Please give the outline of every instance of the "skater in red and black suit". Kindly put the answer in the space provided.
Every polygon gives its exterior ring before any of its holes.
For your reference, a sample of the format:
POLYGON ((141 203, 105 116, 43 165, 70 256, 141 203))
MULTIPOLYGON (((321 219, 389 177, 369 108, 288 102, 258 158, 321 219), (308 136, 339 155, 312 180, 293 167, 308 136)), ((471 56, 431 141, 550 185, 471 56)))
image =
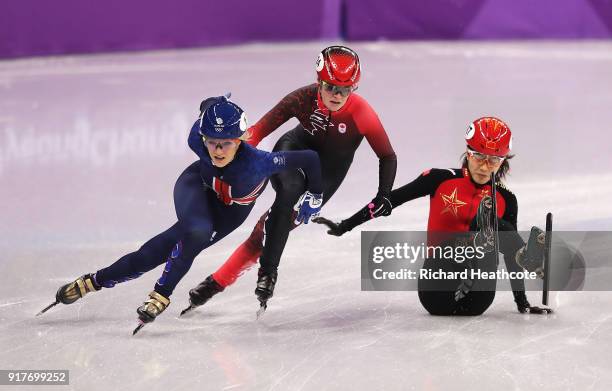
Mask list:
MULTIPOLYGON (((365 99, 355 93, 361 75, 359 58, 353 50, 343 46, 331 46, 320 52, 316 65, 318 79, 317 83, 300 88, 287 95, 250 129, 252 137, 249 142, 255 145, 291 118, 298 119, 299 125, 282 136, 275 145, 274 151, 301 150, 308 149, 316 151, 320 158, 323 177, 323 204, 330 199, 343 181, 351 165, 356 150, 364 138, 379 158, 379 188, 370 202, 372 212, 377 216, 390 215, 392 207, 389 198, 396 172, 396 156, 385 131, 377 115, 365 99)), ((202 305, 214 295, 233 283, 240 273, 255 263, 259 257, 260 265, 255 293, 264 309, 274 290, 280 259, 290 231, 297 226, 294 222, 294 206, 307 185, 307 181, 302 172, 295 170, 272 176, 271 181, 277 195, 273 205, 261 218, 250 236, 219 269, 190 292, 190 309, 202 305)))
MULTIPOLYGON (((499 250, 503 255, 508 272, 518 272, 526 269, 540 273, 543 254, 542 231, 534 227, 527 246, 516 231, 518 206, 516 196, 500 182, 508 172, 512 139, 510 128, 502 120, 492 117, 483 117, 471 123, 466 134, 467 147, 463 160, 462 168, 452 169, 428 169, 413 181, 391 192, 390 197, 393 208, 420 197, 430 196, 428 227, 428 243, 435 245, 450 232, 463 233, 476 232, 475 236, 453 235, 453 239, 470 237, 469 242, 484 248, 487 255, 482 261, 478 261, 478 267, 488 272, 497 270, 496 258, 493 253, 493 225, 491 189, 491 175, 495 172, 498 228, 500 232, 499 250)), ((419 299, 428 312, 435 315, 480 315, 489 307, 495 297, 495 280, 482 282, 478 290, 473 286, 477 281, 459 280, 442 281, 419 279, 419 299)), ((331 235, 339 236, 374 217, 366 207, 348 219, 337 223, 320 216, 313 221, 327 225, 331 235)), ((515 301, 520 312, 549 313, 549 309, 530 306, 525 293, 524 279, 510 279, 515 301)), ((423 268, 435 270, 441 268, 445 271, 458 271, 474 265, 432 258, 425 259, 423 268)))

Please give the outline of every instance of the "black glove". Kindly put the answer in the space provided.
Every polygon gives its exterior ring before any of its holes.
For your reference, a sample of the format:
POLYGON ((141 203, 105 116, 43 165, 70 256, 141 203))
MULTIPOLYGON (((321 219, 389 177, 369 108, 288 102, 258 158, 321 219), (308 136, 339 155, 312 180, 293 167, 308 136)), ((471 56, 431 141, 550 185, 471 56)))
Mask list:
POLYGON ((326 218, 322 217, 316 217, 310 221, 320 224, 326 225, 329 229, 327 233, 334 236, 341 236, 348 231, 343 223, 345 222, 336 223, 326 218))
POLYGON ((382 216, 387 216, 391 214, 393 208, 388 196, 378 194, 367 206, 369 210, 370 219, 376 218, 382 216))
POLYGON ((517 308, 520 313, 541 314, 549 314, 553 312, 553 310, 549 308, 535 306, 531 306, 527 299, 524 291, 513 291, 516 305, 517 303, 517 308))
POLYGON ((524 247, 518 250, 515 256, 515 259, 518 265, 530 272, 536 272, 538 277, 543 279, 544 277, 543 267, 545 248, 545 241, 546 235, 544 231, 534 226, 531 230, 528 242, 524 247))

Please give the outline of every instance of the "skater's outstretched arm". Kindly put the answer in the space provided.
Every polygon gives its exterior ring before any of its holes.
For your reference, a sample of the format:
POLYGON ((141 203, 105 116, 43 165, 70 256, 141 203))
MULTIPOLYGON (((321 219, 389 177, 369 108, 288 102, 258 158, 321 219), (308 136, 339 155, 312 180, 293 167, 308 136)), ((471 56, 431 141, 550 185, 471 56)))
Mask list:
POLYGON ((365 100, 359 100, 360 107, 359 110, 355 110, 355 121, 359 130, 364 136, 379 159, 379 181, 378 190, 375 197, 370 201, 371 209, 375 217, 391 215, 392 207, 390 199, 390 195, 395 179, 397 167, 397 158, 387 134, 381 122, 376 113, 365 100))
POLYGON ((269 171, 269 175, 286 170, 300 169, 306 177, 306 192, 303 193, 293 208, 298 213, 294 224, 307 223, 312 216, 317 216, 323 204, 323 182, 321 172, 319 156, 316 152, 309 150, 303 150, 301 151, 285 151, 271 152, 268 161, 270 164, 269 171))
MULTIPOLYGON (((506 207, 503 215, 499 222, 499 228, 502 233, 502 240, 500 240, 500 250, 504 255, 504 262, 508 271, 516 273, 522 271, 522 269, 517 262, 517 253, 521 251, 525 248, 525 244, 521 237, 518 235, 517 228, 518 204, 515 195, 503 187, 499 189, 506 201, 506 207)), ((513 291, 514 300, 520 313, 546 314, 552 313, 552 309, 530 305, 525 292, 524 279, 510 279, 510 283, 513 291)))
POLYGON ((299 151, 285 151, 271 152, 266 160, 268 164, 264 167, 267 171, 265 175, 270 176, 284 170, 290 170, 301 169, 307 179, 307 190, 312 193, 321 194, 323 191, 323 182, 319 155, 315 152, 311 150, 301 150, 299 151))
MULTIPOLYGON (((401 187, 391 191, 389 198, 392 208, 396 208, 406 202, 428 195, 433 195, 439 184, 444 180, 455 175, 452 170, 442 169, 432 169, 424 172, 413 181, 401 187)), ((313 220, 314 222, 325 225, 329 228, 328 234, 336 236, 340 236, 358 226, 370 220, 379 216, 374 213, 371 203, 362 208, 349 218, 337 223, 323 217, 319 217, 313 220)))

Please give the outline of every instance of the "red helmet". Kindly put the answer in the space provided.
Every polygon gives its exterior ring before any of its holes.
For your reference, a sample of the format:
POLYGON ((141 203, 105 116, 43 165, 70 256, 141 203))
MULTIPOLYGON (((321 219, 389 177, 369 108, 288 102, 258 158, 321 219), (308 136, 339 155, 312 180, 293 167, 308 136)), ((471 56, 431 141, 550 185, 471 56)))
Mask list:
POLYGON ((316 64, 316 69, 319 81, 324 81, 337 86, 353 86, 358 84, 361 75, 360 68, 360 64, 358 56, 352 49, 344 46, 331 46, 322 50, 318 57, 316 64))
POLYGON ((472 122, 467 129, 466 136, 467 143, 470 148, 478 152, 489 155, 502 156, 506 156, 510 151, 512 147, 512 136, 510 128, 505 122, 498 118, 492 117, 482 117, 472 122))

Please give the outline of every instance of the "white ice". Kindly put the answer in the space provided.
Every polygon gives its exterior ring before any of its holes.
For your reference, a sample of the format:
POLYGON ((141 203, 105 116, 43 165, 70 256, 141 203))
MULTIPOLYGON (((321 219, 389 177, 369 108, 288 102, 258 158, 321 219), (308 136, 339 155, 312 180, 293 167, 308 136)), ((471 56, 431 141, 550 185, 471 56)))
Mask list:
MULTIPOLYGON (((519 315, 509 292, 500 292, 484 316, 472 318, 429 317, 414 292, 360 292, 360 229, 339 238, 327 236, 321 227, 309 225, 292 233, 282 260, 276 292, 263 319, 255 321, 254 271, 191 315, 178 319, 189 289, 211 273, 249 233, 255 221, 270 204, 274 193, 269 187, 242 228, 200 255, 172 297, 172 306, 157 320, 132 338, 137 308, 162 272, 159 268, 134 281, 88 296, 72 306, 58 306, 38 319, 33 315, 53 300, 57 288, 75 277, 107 265, 171 224, 175 218, 171 193, 176 176, 196 157, 187 149, 186 136, 202 98, 230 91, 254 122, 285 94, 314 80, 314 58, 324 44, 253 45, 207 49, 12 60, 0 64, 0 369, 70 369, 70 386, 33 388, 88 390, 313 390, 580 389, 609 390, 612 386, 612 315, 609 292, 561 292, 552 294, 553 316, 519 315)), ((359 90, 379 113, 400 158, 396 185, 407 183, 428 167, 457 167, 467 122, 483 115, 498 115, 514 129, 514 157, 508 184, 519 200, 519 229, 543 223, 545 212, 553 211, 558 230, 610 230, 612 226, 610 132, 612 116, 612 44, 606 42, 432 43, 361 43, 352 45, 361 55, 364 72, 359 90)), ((322 214, 336 219, 347 217, 376 194, 377 158, 364 141, 346 180, 322 214)), ((426 228, 427 199, 408 203, 390 216, 360 227, 369 230, 417 230, 426 228)), ((272 134, 260 147, 268 149, 294 121, 272 134)), ((539 292, 530 292, 532 304, 539 303, 539 292)))

